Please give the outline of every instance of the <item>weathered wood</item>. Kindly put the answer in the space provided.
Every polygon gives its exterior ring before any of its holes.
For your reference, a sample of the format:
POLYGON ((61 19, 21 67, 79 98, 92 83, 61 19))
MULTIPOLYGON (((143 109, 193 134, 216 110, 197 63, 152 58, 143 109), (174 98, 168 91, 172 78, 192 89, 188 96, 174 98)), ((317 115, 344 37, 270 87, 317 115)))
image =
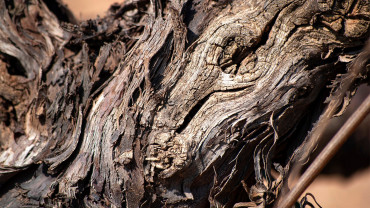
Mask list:
MULTIPOLYGON (((310 1, 290 0, 262 1, 155 1, 131 0, 111 7, 106 17, 76 24, 75 19, 59 1, 50 1, 47 6, 42 0, 20 1, 7 0, 0 3, 0 182, 2 189, 0 196, 0 207, 37 206, 140 207, 183 206, 187 207, 232 206, 245 202, 250 206, 267 207, 275 201, 288 175, 292 158, 301 154, 301 146, 321 111, 325 100, 331 93, 326 87, 338 76, 346 72, 346 66, 356 57, 370 33, 370 4, 367 0, 341 1, 310 1)), ((369 73, 365 67, 353 85, 367 81, 369 73)))

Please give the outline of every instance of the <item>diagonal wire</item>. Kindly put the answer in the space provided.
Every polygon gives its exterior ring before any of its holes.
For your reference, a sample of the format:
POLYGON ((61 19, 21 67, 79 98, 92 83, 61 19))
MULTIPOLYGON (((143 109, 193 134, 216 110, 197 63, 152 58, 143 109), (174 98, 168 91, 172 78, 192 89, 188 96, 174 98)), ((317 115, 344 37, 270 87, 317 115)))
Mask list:
POLYGON ((297 200, 302 193, 316 177, 325 166, 335 154, 357 127, 365 117, 369 114, 370 110, 370 95, 368 95, 364 102, 361 105, 347 121, 331 140, 323 150, 300 178, 298 182, 295 186, 282 201, 277 207, 286 208, 291 207, 297 200))

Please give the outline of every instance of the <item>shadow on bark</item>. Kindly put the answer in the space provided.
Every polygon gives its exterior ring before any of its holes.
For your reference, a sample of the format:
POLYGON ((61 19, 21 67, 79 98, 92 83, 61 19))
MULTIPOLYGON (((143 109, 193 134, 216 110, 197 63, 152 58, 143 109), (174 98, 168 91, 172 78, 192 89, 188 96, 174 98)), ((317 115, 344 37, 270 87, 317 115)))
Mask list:
MULTIPOLYGON (((270 207, 279 196, 288 177, 292 160, 300 158, 307 136, 324 109, 326 100, 340 85, 348 66, 360 52, 370 33, 370 4, 367 0, 349 1, 238 1, 154 1, 130 0, 111 6, 106 17, 77 23, 70 11, 58 0, 45 3, 41 0, 19 1, 8 0, 0 2, 0 181, 2 191, 0 195, 0 207, 34 206, 139 207, 183 206, 188 207, 232 207, 246 201, 250 207, 270 207)), ((364 68, 354 79, 344 100, 350 99, 358 84, 369 82, 368 58, 364 68)), ((346 106, 346 101, 335 107, 340 108, 346 106)))

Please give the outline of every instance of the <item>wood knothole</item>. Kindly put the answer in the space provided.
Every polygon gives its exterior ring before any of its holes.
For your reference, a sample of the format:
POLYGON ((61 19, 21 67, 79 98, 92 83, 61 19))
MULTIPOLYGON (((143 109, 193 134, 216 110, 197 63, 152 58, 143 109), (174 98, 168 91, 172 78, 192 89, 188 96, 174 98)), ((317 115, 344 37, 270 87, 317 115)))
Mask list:
POLYGON ((214 55, 217 61, 216 66, 221 72, 220 77, 222 82, 228 82, 229 84, 234 83, 234 84, 247 83, 255 80, 259 78, 262 74, 261 69, 257 68, 256 65, 258 58, 254 50, 245 45, 254 44, 255 39, 241 36, 237 36, 235 37, 228 37, 225 44, 214 46, 216 47, 214 55))

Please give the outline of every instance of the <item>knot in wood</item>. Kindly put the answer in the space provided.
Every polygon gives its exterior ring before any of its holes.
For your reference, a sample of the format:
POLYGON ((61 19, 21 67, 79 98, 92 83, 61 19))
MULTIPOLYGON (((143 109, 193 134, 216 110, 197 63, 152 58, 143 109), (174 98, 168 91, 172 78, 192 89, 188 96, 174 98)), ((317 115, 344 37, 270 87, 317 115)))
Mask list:
POLYGON ((159 176, 163 178, 169 177, 180 169, 184 167, 187 159, 188 146, 184 140, 174 136, 173 132, 161 132, 156 135, 153 143, 149 147, 149 156, 145 160, 149 162, 152 167, 151 170, 155 172, 159 172, 159 176))

